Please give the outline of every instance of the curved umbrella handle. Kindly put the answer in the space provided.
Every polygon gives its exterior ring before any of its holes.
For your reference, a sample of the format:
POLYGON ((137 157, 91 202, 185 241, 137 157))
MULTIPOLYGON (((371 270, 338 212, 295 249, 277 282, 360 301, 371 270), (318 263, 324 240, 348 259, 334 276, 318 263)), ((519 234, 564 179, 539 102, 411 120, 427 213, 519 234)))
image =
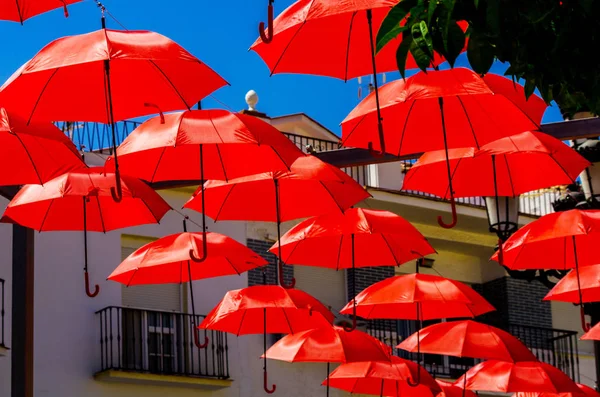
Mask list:
POLYGON ((295 287, 296 283, 296 279, 292 277, 292 280, 290 284, 285 284, 283 270, 283 263, 279 260, 278 266, 279 282, 282 287, 286 289, 291 289, 295 287))
POLYGON ((115 187, 111 187, 111 194, 114 201, 118 203, 122 201, 123 196, 122 191, 121 181, 119 173, 118 168, 116 168, 115 173, 115 179, 116 185, 115 187))
POLYGON ((209 340, 207 336, 205 336, 205 339, 203 344, 200 344, 199 341, 199 331, 197 327, 194 327, 194 343, 197 348, 202 349, 206 348, 208 346, 209 342, 209 340))
POLYGON ((587 323, 585 320, 585 316, 584 309, 583 305, 581 305, 580 310, 581 322, 582 328, 584 332, 589 332, 591 328, 591 324, 587 323))
POLYGON ((373 149, 373 144, 374 143, 370 142, 368 144, 368 150, 370 155, 374 157, 379 158, 383 157, 386 154, 382 151, 380 152, 373 149))
POLYGON ((66 1, 65 0, 61 0, 61 1, 63 4, 64 17, 65 16, 67 19, 69 16, 69 14, 66 1))
POLYGON ((412 387, 416 387, 420 385, 421 381, 420 366, 420 364, 417 369, 417 373, 416 382, 412 380, 413 379, 409 377, 407 380, 408 385, 412 387))
POLYGON ((439 225, 444 228, 449 229, 453 228, 456 226, 457 222, 457 217, 456 206, 455 201, 453 196, 450 202, 452 214, 452 221, 450 224, 446 224, 443 220, 441 215, 437 217, 438 223, 439 225))
POLYGON ((273 394, 276 390, 276 386, 277 385, 273 384, 271 389, 269 389, 268 384, 268 375, 266 369, 264 372, 264 382, 263 387, 264 385, 264 391, 268 394, 273 394))
POLYGON ((88 297, 93 298, 99 294, 99 290, 100 290, 99 286, 96 284, 94 288, 94 292, 90 292, 90 286, 89 275, 87 271, 85 273, 84 271, 85 287, 86 293, 88 297))
POLYGON ((259 26, 259 33, 262 40, 266 45, 272 42, 273 36, 273 24, 274 16, 273 5, 273 0, 269 0, 267 30, 269 31, 265 35, 265 23, 260 21, 259 26))
POLYGON ((206 258, 207 257, 206 250, 204 250, 202 257, 198 258, 195 254, 193 249, 190 249, 189 251, 189 255, 192 261, 199 263, 204 261, 206 258))
POLYGON ((355 330, 357 326, 357 323, 356 316, 353 316, 352 323, 351 327, 345 324, 343 326, 344 331, 347 332, 351 332, 355 330))
POLYGON ((159 106, 153 103, 150 103, 146 102, 145 104, 144 102, 144 107, 151 107, 157 109, 158 112, 160 116, 161 124, 165 124, 165 118, 163 113, 159 106))

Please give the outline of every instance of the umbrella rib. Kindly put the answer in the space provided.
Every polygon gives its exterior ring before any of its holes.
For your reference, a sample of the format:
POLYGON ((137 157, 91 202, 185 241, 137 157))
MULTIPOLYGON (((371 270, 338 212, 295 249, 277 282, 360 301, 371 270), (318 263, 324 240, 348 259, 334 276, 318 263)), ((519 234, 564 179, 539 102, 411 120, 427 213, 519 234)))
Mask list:
POLYGON ((550 153, 550 158, 557 164, 569 179, 571 182, 572 183, 576 183, 576 181, 572 178, 571 177, 559 161, 551 154, 550 153))
MULTIPOLYGON (((41 177, 34 162, 32 157, 27 148, 17 133, 14 133, 15 137, 17 138, 19 142, 22 146, 29 159, 38 179, 39 183, 43 186, 43 182, 41 177)), ((37 140, 34 136, 34 139, 37 143, 37 140)))
POLYGON ((42 231, 43 229, 43 225, 44 225, 51 208, 54 202, 54 199, 52 199, 47 209, 43 219, 40 225, 39 231, 42 231))
MULTIPOLYGON (((329 194, 330 197, 338 208, 339 208, 343 215, 344 212, 344 209, 342 208, 329 190, 322 181, 318 181, 329 194)), ((342 183, 343 185, 343 182, 342 183)))
POLYGON ((272 75, 275 74, 276 69, 281 61, 285 55, 285 54, 294 40, 305 25, 306 23, 306 19, 302 24, 294 34, 294 35, 290 40, 275 64, 272 71, 271 72, 270 76, 274 76, 272 75))
POLYGON ((349 56, 350 51, 351 37, 353 26, 354 19, 358 11, 354 11, 351 18, 348 34, 347 46, 346 55, 345 69, 344 82, 347 82, 348 78, 348 74, 349 56))
MULTIPOLYGON (((463 158, 461 156, 458 161, 455 168, 454 169, 451 174, 451 179, 453 179, 455 174, 456 173, 463 158)), ((447 199, 447 197, 449 193, 450 185, 450 181, 448 181, 448 185, 444 194, 444 195, 443 199, 447 199)), ((449 161, 449 159, 446 160, 449 161)), ((455 196, 456 198, 456 195, 455 196)))
POLYGON ((155 182, 154 179, 158 170, 159 166, 160 168, 161 161, 165 153, 166 149, 166 147, 163 147, 163 149, 157 162, 157 164, 151 178, 151 181, 149 182, 155 182))
POLYGON ((363 115, 361 118, 347 135, 345 139, 343 139, 342 144, 344 144, 356 130, 361 123, 365 120, 366 116, 367 115, 363 115))
POLYGON ((343 243, 344 236, 343 233, 340 237, 340 242, 338 250, 338 257, 336 265, 336 271, 339 271, 340 269, 340 262, 341 254, 343 243))
MULTIPOLYGON (((514 186, 511 174, 510 169, 506 155, 503 155, 507 169, 508 175, 512 193, 513 193, 513 197, 515 197, 517 196, 514 189, 514 186)), ((512 139, 511 140, 512 142, 512 139)))
POLYGON ((19 18, 21 24, 22 26, 24 22, 21 9, 20 7, 19 0, 15 0, 17 10, 19 18))
POLYGON ((32 110, 27 122, 27 125, 29 125, 38 106, 40 101, 46 90, 51 81, 58 71, 60 69, 56 68, 46 82, 39 95, 32 110))
MULTIPOLYGON (((232 192, 233 190, 237 185, 238 184, 233 184, 235 185, 232 185, 227 194, 223 200, 221 204, 221 206, 214 219, 215 223, 217 221, 221 212, 225 206, 225 202, 226 203, 228 198, 232 192)), ((205 200, 205 196, 204 197, 203 195, 202 200, 205 200)), ((205 193, 206 195, 206 191, 205 189, 205 193)))
POLYGON ((237 274, 238 276, 242 275, 240 273, 234 265, 229 259, 228 257, 225 257, 225 259, 231 267, 237 274))
POLYGON ((237 334, 235 335, 239 337, 240 335, 244 319, 248 310, 247 308, 246 310, 244 310, 242 317, 240 321, 240 323, 237 334))
MULTIPOLYGON (((290 330, 290 333, 293 334, 294 334, 294 330, 289 319, 285 310, 285 308, 279 308, 281 309, 283 313, 290 330)), ((300 310, 302 309, 297 309, 300 310)))
POLYGON ((106 231, 103 217, 102 213, 101 204, 100 206, 99 196, 94 197, 96 198, 98 208, 101 222, 102 228, 103 233, 106 233, 106 231))
POLYGON ((226 182, 228 182, 228 179, 225 167, 221 153, 220 148, 218 144, 215 145, 221 166, 224 176, 226 182))
POLYGON ((191 111, 191 109, 182 95, 176 87, 171 81, 169 77, 166 74, 153 60, 149 60, 148 62, 152 64, 164 77, 169 84, 177 94, 184 105, 185 105, 186 109, 191 111))
POLYGON ((468 113, 464 104, 462 100, 459 95, 455 95, 461 105, 462 108, 464 112, 470 127, 477 149, 481 149, 477 139, 475 132, 468 113))
POLYGON ((380 233, 380 235, 388 247, 397 266, 399 266, 401 265, 395 255, 391 246, 383 233, 380 233))
POLYGON ((403 139, 404 141, 405 134, 410 116, 411 113, 417 101, 416 99, 412 102, 404 122, 398 150, 398 155, 399 157, 402 151, 403 139))

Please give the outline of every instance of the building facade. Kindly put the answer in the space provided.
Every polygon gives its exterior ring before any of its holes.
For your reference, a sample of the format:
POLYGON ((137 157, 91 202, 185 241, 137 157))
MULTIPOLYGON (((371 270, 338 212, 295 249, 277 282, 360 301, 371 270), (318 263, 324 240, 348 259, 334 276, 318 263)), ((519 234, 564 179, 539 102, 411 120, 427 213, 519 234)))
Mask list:
MULTIPOLYGON (((208 336, 209 346, 201 351, 192 344, 189 289, 185 285, 137 286, 127 288, 105 279, 120 262, 136 249, 157 238, 182 231, 182 216, 172 211, 157 225, 146 225, 103 234, 88 232, 90 279, 101 287, 99 295, 92 299, 85 295, 83 284, 83 232, 48 232, 35 234, 34 396, 39 397, 195 396, 206 393, 217 396, 262 396, 262 336, 236 336, 201 331, 201 339, 208 336)), ((498 239, 488 231, 487 217, 481 198, 464 199, 458 207, 459 225, 451 230, 439 228, 436 221, 437 215, 449 216, 449 203, 414 192, 401 192, 402 180, 411 161, 353 167, 345 171, 368 189, 373 197, 360 204, 366 208, 389 210, 404 217, 425 235, 438 252, 420 267, 420 272, 440 275, 470 284, 498 309, 496 313, 484 316, 481 320, 508 330, 525 342, 539 358, 560 368, 578 381, 593 386, 596 380, 592 343, 577 340, 581 333, 578 309, 571 304, 541 302, 548 289, 541 284, 512 278, 496 263, 489 261, 498 239)), ((3 295, 0 327, 0 396, 9 396, 11 385, 11 250, 12 226, 0 223, 0 291, 3 295)), ((349 299, 353 279, 348 272, 300 266, 286 266, 286 277, 295 276, 299 288, 315 296, 337 313, 349 299)), ((325 364, 288 364, 270 361, 268 378, 277 385, 276 394, 292 397, 326 393, 319 383, 327 376, 325 364)), ((319 152, 338 148, 338 137, 308 116, 298 114, 265 119, 285 134, 303 150, 319 152)), ((210 222, 207 230, 227 235, 246 245, 274 264, 274 258, 265 252, 276 240, 275 224, 252 222, 210 222)), ((197 313, 208 313, 229 290, 263 283, 262 271, 252 271, 243 275, 194 281, 195 305, 197 313)), ((361 328, 394 347, 415 329, 411 322, 376 321, 360 324, 361 328)), ((558 192, 548 191, 532 193, 522 197, 520 223, 525 224, 550 211, 558 192)), ((373 268, 356 270, 355 278, 357 292, 378 281, 394 275, 414 272, 417 264, 413 262, 396 268, 373 268)), ((439 377, 455 378, 472 362, 436 356, 425 356, 425 365, 439 377)), ((102 136, 98 126, 83 124, 67 126, 71 137, 92 147, 102 136)), ((181 208, 195 187, 164 190, 159 192, 173 208, 181 208)), ((103 165, 105 153, 85 154, 90 165, 103 165)), ((135 125, 120 124, 121 134, 126 135, 135 125)), ((272 266, 266 275, 268 281, 275 281, 272 266)), ((199 213, 186 212, 192 220, 199 221, 199 213)), ((296 223, 288 222, 282 228, 283 233, 296 223)), ((347 394, 332 389, 332 396, 347 394)), ((3 211, 8 201, 2 199, 0 206, 3 211)), ((197 227, 189 224, 189 231, 198 231, 197 227)))

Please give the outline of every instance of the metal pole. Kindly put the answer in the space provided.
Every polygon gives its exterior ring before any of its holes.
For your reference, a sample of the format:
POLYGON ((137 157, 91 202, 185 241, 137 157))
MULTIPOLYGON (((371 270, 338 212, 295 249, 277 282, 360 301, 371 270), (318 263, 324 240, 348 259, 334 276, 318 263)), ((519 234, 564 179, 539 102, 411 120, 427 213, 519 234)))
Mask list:
POLYGON ((33 397, 34 357, 34 236, 34 230, 14 224, 13 228, 12 263, 12 319, 11 358, 11 397, 33 397))

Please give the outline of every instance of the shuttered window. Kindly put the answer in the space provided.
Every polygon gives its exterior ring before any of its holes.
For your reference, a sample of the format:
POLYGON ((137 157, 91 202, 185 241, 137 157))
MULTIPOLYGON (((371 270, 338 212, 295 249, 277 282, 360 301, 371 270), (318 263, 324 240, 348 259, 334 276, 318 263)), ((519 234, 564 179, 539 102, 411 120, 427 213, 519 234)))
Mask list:
MULTIPOLYGON (((182 311, 182 286, 179 284, 160 284, 156 285, 139 285, 127 287, 122 285, 122 305, 128 307, 140 308, 161 311, 174 311, 178 312, 182 311)), ((123 236, 121 251, 122 260, 126 258, 138 248, 154 239, 144 238, 136 236, 123 236)))

